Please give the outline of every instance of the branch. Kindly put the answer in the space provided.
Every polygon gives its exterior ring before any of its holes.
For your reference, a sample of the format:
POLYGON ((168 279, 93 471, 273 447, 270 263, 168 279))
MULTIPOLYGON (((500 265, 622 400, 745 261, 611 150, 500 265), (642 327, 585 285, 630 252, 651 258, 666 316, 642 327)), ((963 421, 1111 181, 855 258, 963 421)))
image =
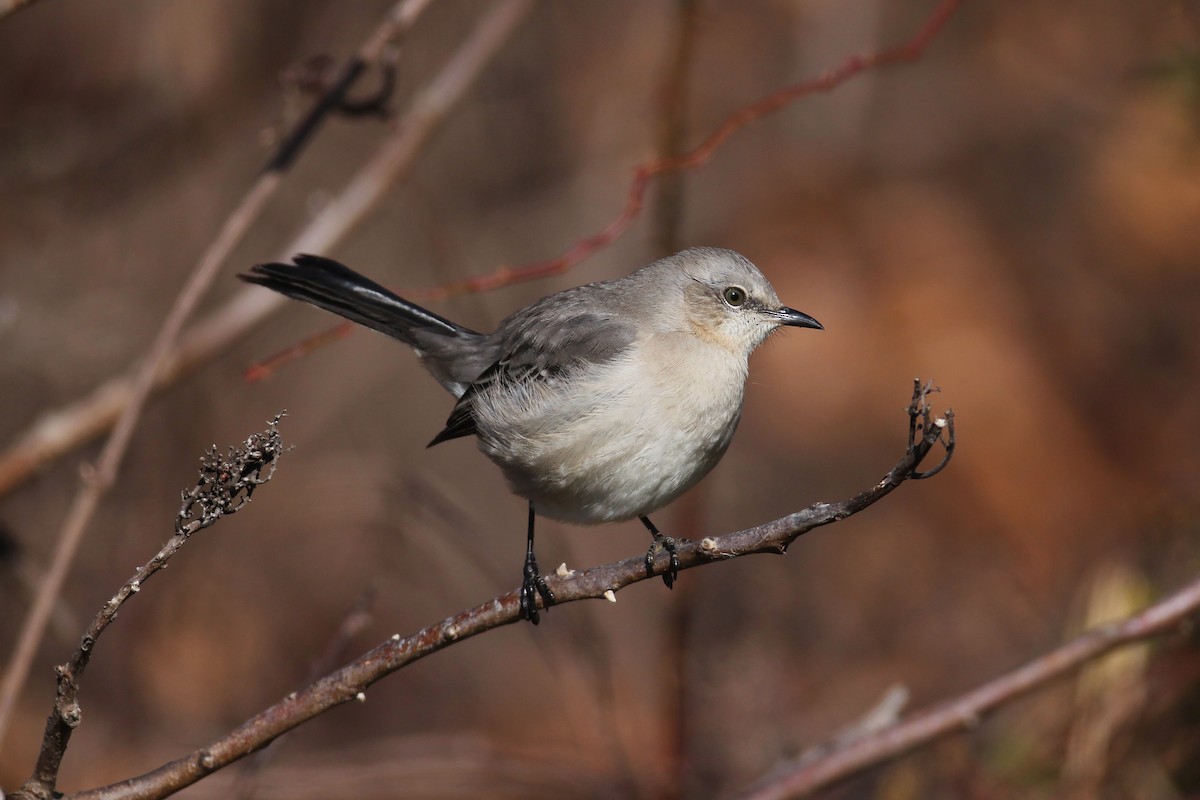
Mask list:
MULTIPOLYGON (((657 124, 657 159, 666 161, 676 159, 684 152, 689 94, 701 10, 698 0, 676 0, 674 28, 660 90, 660 109, 657 124)), ((664 175, 655 198, 653 236, 658 254, 666 256, 681 250, 681 230, 683 222, 684 188, 682 174, 664 175)))
MULTIPOLYGON (((68 795, 76 800, 146 800, 165 797, 271 743, 275 738, 324 712, 352 700, 365 701, 367 688, 387 675, 455 643, 520 620, 518 594, 515 590, 404 637, 397 635, 342 668, 293 693, 211 744, 143 775, 116 784, 68 795)), ((837 503, 817 503, 807 509, 756 527, 698 541, 680 540, 678 548, 679 569, 687 569, 756 553, 785 553, 789 545, 809 530, 843 519, 874 504, 908 480, 940 441, 948 452, 954 441, 953 412, 935 419, 926 400, 933 386, 917 382, 908 412, 916 435, 910 438, 905 455, 877 484, 853 497, 837 503)), ((615 598, 617 590, 648 578, 644 554, 623 561, 577 571, 565 569, 547 579, 559 605, 584 599, 615 598)))
MULTIPOLYGON (((463 293, 485 291, 509 284, 559 274, 619 237, 640 213, 648 186, 659 175, 703 166, 726 140, 742 127, 804 97, 834 89, 842 83, 871 69, 919 59, 963 0, 943 0, 913 38, 896 48, 850 57, 839 66, 814 79, 786 87, 734 113, 698 146, 679 158, 650 161, 636 168, 625 209, 603 230, 580 241, 560 257, 516 269, 502 268, 489 275, 454 282, 435 288, 407 292, 415 299, 433 300, 463 293)), ((75 403, 43 416, 21 439, 0 455, 0 496, 12 490, 42 466, 92 439, 108 428, 129 401, 130 378, 122 376, 109 381, 75 403)), ((326 252, 339 242, 360 218, 379 198, 364 185, 371 183, 369 169, 389 170, 377 178, 384 188, 397 179, 449 108, 417 101, 408 121, 399 127, 399 137, 411 139, 412 152, 406 154, 409 162, 380 158, 366 169, 277 259, 286 261, 297 252, 326 252), (354 196, 359 197, 359 203, 342 203, 354 196), (419 113, 428 104, 431 114, 419 113)), ((210 360, 282 304, 280 297, 246 289, 225 308, 191 328, 156 377, 155 389, 164 387, 210 360)), ((488 17, 503 40, 529 3, 512 0, 511 5, 496 5, 488 17)), ((467 85, 453 86, 457 94, 441 92, 450 105, 457 101, 467 85)), ((477 63, 465 84, 473 80, 483 63, 477 63)), ((431 85, 428 100, 438 99, 431 85)))
MULTIPOLYGON (((428 0, 404 0, 394 8, 332 88, 287 139, 223 225, 218 234, 197 262, 142 362, 121 385, 122 405, 110 408, 115 424, 94 468, 89 469, 64 522, 51 562, 23 625, 0 687, 0 741, 4 736, 19 693, 26 680, 38 646, 76 554, 99 502, 115 481, 143 407, 152 391, 169 369, 183 325, 206 292, 224 261, 248 231, 280 184, 284 172, 322 119, 344 101, 346 92, 370 60, 380 56, 386 42, 410 25, 428 0)), ((16 446, 15 461, 6 459, 0 465, 0 493, 4 479, 3 473, 15 466, 34 467, 40 458, 27 452, 31 441, 27 438, 16 446)), ((112 391, 101 388, 103 398, 112 399, 112 391)), ((52 441, 60 438, 62 430, 50 434, 52 441)), ((33 430, 35 451, 39 428, 33 430)))
POLYGON ((1200 578, 1169 597, 1122 621, 1106 624, 1086 632, 1060 647, 960 697, 944 702, 891 727, 835 748, 819 759, 785 764, 741 796, 741 800, 780 800, 808 795, 930 743, 951 733, 976 727, 986 713, 1050 683, 1115 649, 1171 632, 1185 625, 1190 616, 1200 611, 1200 578))
POLYGON ((237 512, 249 502, 255 489, 273 478, 279 456, 285 452, 277 427, 281 414, 268 423, 267 431, 249 437, 242 445, 230 449, 227 456, 220 456, 215 447, 201 459, 200 478, 194 487, 181 493, 182 504, 175 523, 175 533, 152 559, 136 570, 134 574, 102 608, 83 635, 79 646, 67 663, 56 667, 57 691, 53 709, 47 720, 43 741, 33 776, 12 797, 27 800, 46 800, 53 796, 58 775, 71 735, 83 718, 78 698, 81 680, 100 638, 125 602, 141 589, 146 581, 163 568, 193 534, 216 523, 222 517, 237 512))

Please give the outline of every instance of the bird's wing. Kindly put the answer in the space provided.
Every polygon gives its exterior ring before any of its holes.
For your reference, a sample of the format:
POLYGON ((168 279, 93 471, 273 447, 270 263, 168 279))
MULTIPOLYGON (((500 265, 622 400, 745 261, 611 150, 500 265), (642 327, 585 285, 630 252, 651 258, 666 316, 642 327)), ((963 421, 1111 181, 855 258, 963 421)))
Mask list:
POLYGON ((430 442, 429 446, 452 439, 477 433, 474 409, 476 400, 482 392, 499 384, 511 386, 516 392, 524 385, 570 379, 573 372, 610 361, 627 351, 634 341, 634 328, 616 307, 593 294, 589 297, 581 292, 592 287, 581 287, 552 297, 524 309, 503 322, 495 335, 500 341, 499 358, 467 387, 448 419, 444 429, 430 442))

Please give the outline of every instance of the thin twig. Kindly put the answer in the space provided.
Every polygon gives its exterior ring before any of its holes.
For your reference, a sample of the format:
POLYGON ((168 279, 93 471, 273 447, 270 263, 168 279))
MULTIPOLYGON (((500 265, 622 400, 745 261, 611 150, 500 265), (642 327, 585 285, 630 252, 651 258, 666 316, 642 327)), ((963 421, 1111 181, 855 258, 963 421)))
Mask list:
MULTIPOLYGON (((518 594, 515 590, 425 628, 407 637, 395 636, 344 667, 290 695, 211 744, 141 776, 112 785, 68 795, 77 800, 149 800, 167 796, 266 745, 284 733, 327 710, 353 700, 366 701, 366 689, 385 676, 453 644, 502 626, 520 621, 518 594)), ((798 513, 746 530, 696 541, 681 540, 677 552, 680 570, 757 553, 782 553, 804 533, 862 511, 899 487, 938 444, 944 432, 953 441, 953 414, 947 410, 944 427, 936 424, 927 405, 921 413, 925 435, 906 449, 905 455, 879 483, 853 497, 838 503, 818 503, 798 513)), ((615 598, 617 590, 648 578, 644 554, 623 561, 577 571, 570 570, 545 576, 559 605, 584 599, 615 598)))
MULTIPOLYGON (((561 273, 621 235, 639 214, 650 181, 664 173, 701 167, 729 137, 743 126, 805 96, 834 89, 847 80, 873 68, 919 58, 963 0, 944 0, 912 39, 899 47, 846 60, 842 65, 813 80, 787 87, 734 113, 702 143, 680 159, 649 162, 636 169, 625 210, 602 231, 580 241, 559 258, 517 269, 503 268, 489 275, 457 281, 434 289, 410 291, 413 298, 431 300, 457 294, 486 291, 515 282, 561 273)), ((81 400, 43 416, 13 445, 0 455, 0 497, 30 477, 37 469, 99 435, 111 425, 129 400, 130 378, 126 375, 111 379, 81 400)), ((190 328, 157 376, 156 388, 161 388, 209 361, 284 303, 279 296, 248 289, 232 299, 227 306, 190 328)), ((286 262, 296 252, 324 252, 340 240, 353 221, 334 219, 347 208, 328 209, 309 228, 313 235, 303 235, 278 258, 286 262)), ((421 131, 413 131, 402 125, 403 134, 423 142, 421 131)), ((439 121, 417 116, 412 124, 432 126, 439 121)), ((504 15, 498 6, 494 13, 504 15)))
POLYGON ((277 428, 281 414, 270 421, 265 432, 252 435, 242 444, 229 450, 228 455, 222 457, 214 447, 201 459, 200 478, 192 488, 182 492, 180 510, 175 521, 175 533, 152 559, 141 566, 96 615, 81 639, 79 646, 66 663, 56 667, 57 689, 53 708, 47 720, 43 741, 33 775, 20 790, 12 795, 13 800, 46 800, 53 796, 58 775, 71 735, 82 719, 82 712, 78 702, 80 683, 100 638, 126 601, 139 591, 148 579, 161 570, 193 534, 244 507, 257 487, 272 479, 279 459, 285 450, 277 428))
POLYGON ((978 725, 985 714, 1034 690, 1042 687, 1115 649, 1175 631, 1200 610, 1200 578, 1169 597, 1121 621, 1100 626, 1086 632, 1060 647, 972 691, 927 710, 882 731, 855 740, 815 761, 786 765, 773 771, 767 779, 741 795, 741 800, 776 800, 807 796, 954 732, 972 729, 978 725))
MULTIPOLYGON (((180 331, 226 259, 256 219, 281 182, 283 172, 307 136, 314 131, 319 117, 309 116, 303 124, 304 137, 292 136, 286 143, 287 159, 273 159, 224 223, 217 236, 199 259, 145 357, 132 376, 102 386, 99 395, 109 401, 108 408, 116 422, 95 466, 85 471, 83 482, 63 524, 49 569, 26 617, 0 686, 0 741, 4 738, 18 695, 25 682, 48 621, 84 535, 102 497, 114 483, 142 409, 151 391, 171 373, 180 331), (117 395, 123 402, 110 404, 117 395)), ((369 39, 358 61, 360 65, 382 54, 384 44, 415 18, 413 14, 425 6, 429 0, 410 0, 398 4, 369 39)), ((327 96, 340 100, 360 69, 348 70, 327 96)), ((16 446, 16 464, 26 462, 30 455, 28 447, 39 439, 39 428, 35 426, 33 443, 28 437, 16 446)), ((51 440, 60 440, 62 431, 52 429, 51 440)), ((5 477, 0 474, 0 493, 5 477)), ((41 464, 46 459, 33 456, 41 464)))

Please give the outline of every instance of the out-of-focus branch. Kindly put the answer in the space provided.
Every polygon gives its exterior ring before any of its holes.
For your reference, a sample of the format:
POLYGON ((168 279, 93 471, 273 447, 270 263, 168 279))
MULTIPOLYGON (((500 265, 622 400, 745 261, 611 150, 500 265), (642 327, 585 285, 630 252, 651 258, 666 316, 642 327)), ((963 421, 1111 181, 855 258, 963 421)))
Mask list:
MULTIPOLYGON (((151 391, 170 370, 170 365, 182 327, 207 290, 222 264, 255 221, 281 181, 282 173, 314 131, 322 117, 344 100, 345 93, 368 60, 359 57, 345 70, 342 76, 280 148, 280 153, 254 183, 199 260, 141 363, 134 370, 133 375, 100 389, 101 397, 111 399, 119 393, 123 402, 107 407, 115 424, 95 466, 86 471, 85 480, 67 514, 51 562, 21 630, 0 686, 0 741, 4 736, 19 693, 28 675, 36 650, 92 516, 109 487, 114 483, 142 409, 151 391)), ((387 42, 410 24, 429 0, 404 0, 395 7, 362 49, 366 58, 378 58, 387 42)), ((30 468, 45 461, 53 447, 38 454, 38 443, 45 444, 45 420, 14 448, 12 455, 0 461, 0 494, 14 467, 30 468)), ((61 441, 61 419, 49 419, 49 442, 61 441)), ((84 428, 96 429, 95 420, 84 428)))
MULTIPOLYGON (((463 293, 485 291, 512 283, 561 273, 620 236, 640 213, 650 181, 665 173, 701 167, 731 135, 747 124, 805 96, 834 89, 846 80, 874 68, 919 58, 963 0, 943 0, 914 37, 899 47, 849 58, 838 67, 810 81, 789 86, 734 113, 697 147, 677 159, 651 161, 636 168, 625 210, 600 232, 580 241, 558 258, 515 269, 505 267, 489 275, 457 281, 436 288, 406 292, 417 299, 431 300, 463 293)), ((81 400, 44 416, 17 442, 0 455, 0 495, 5 494, 42 466, 107 430, 130 399, 130 377, 122 376, 112 379, 81 400)), ((283 303, 280 297, 250 289, 236 296, 227 306, 189 329, 157 374, 156 388, 165 386, 209 360, 283 303)), ((287 261, 295 252, 319 252, 327 250, 343 237, 353 221, 343 218, 349 207, 328 208, 277 260, 287 261)), ((410 136, 418 145, 428 138, 412 128, 427 125, 430 131, 441 120, 414 112, 409 124, 400 127, 400 136, 410 136)), ((501 3, 490 11, 494 17, 524 14, 524 3, 517 11, 501 3)), ((396 179, 395 175, 382 180, 386 186, 396 179)), ((357 182, 342 195, 347 199, 357 182)))
POLYGON ((782 765, 741 796, 741 800, 777 800, 807 796, 955 732, 975 728, 986 713, 1050 683, 1114 650, 1177 630, 1200 611, 1200 578, 1169 597, 1121 621, 1100 626, 1086 632, 1060 647, 968 693, 940 704, 880 731, 857 738, 814 759, 803 759, 782 765))
MULTIPOLYGON (((688 93, 700 11, 699 0, 677 0, 675 21, 669 59, 665 66, 663 83, 660 89, 660 112, 658 125, 657 159, 663 161, 676 160, 684 151, 687 123, 688 93)), ((679 251, 683 212, 683 175, 679 173, 665 175, 659 183, 654 212, 654 237, 657 251, 664 256, 679 251)))
POLYGON ((182 504, 175 523, 175 533, 152 559, 136 570, 134 574, 102 608, 83 635, 79 646, 68 661, 56 668, 57 690, 53 709, 48 718, 42 744, 34 774, 19 791, 12 795, 13 800, 48 800, 53 797, 60 767, 73 731, 81 723, 82 713, 78 701, 80 683, 99 639, 127 600, 140 590, 146 581, 164 567, 194 533, 243 508, 257 487, 271 480, 279 458, 285 451, 277 426, 282 415, 269 422, 266 432, 253 435, 222 457, 214 448, 201 459, 200 477, 195 486, 182 492, 182 504))
MULTIPOLYGON (((334 707, 354 700, 365 701, 367 688, 389 674, 460 641, 520 620, 518 594, 515 590, 425 628, 407 637, 395 636, 344 667, 290 695, 211 744, 141 776, 112 785, 68 795, 76 800, 150 800, 167 796, 266 745, 289 730, 334 707)), ((812 529, 841 520, 874 504, 911 478, 925 458, 941 441, 949 452, 954 440, 953 413, 936 419, 925 400, 932 387, 917 382, 909 412, 918 435, 910 440, 905 455, 878 483, 851 498, 837 503, 818 503, 802 511, 750 529, 695 541, 681 540, 677 552, 680 570, 757 553, 785 553, 792 542, 812 529)), ((577 571, 564 569, 546 577, 559 605, 583 599, 615 598, 618 590, 649 577, 644 554, 623 561, 577 571)))

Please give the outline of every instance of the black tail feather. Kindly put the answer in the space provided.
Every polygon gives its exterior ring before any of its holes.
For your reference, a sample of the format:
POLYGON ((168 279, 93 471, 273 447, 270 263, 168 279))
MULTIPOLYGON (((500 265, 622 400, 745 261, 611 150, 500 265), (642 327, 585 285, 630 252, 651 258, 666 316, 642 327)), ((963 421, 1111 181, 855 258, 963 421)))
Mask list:
POLYGON ((294 257, 293 264, 267 263, 254 266, 249 273, 238 275, 242 280, 271 289, 292 298, 306 302, 398 339, 414 347, 422 347, 421 336, 413 331, 451 337, 474 337, 480 335, 404 299, 336 261, 318 256, 301 254, 294 257))

